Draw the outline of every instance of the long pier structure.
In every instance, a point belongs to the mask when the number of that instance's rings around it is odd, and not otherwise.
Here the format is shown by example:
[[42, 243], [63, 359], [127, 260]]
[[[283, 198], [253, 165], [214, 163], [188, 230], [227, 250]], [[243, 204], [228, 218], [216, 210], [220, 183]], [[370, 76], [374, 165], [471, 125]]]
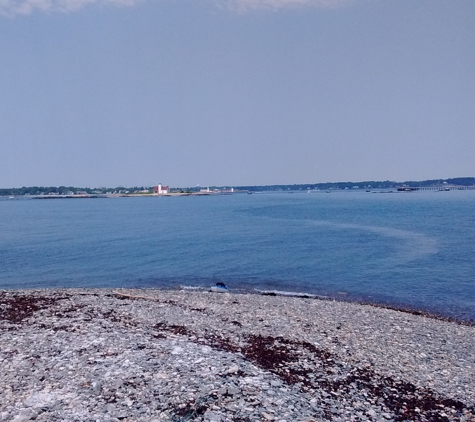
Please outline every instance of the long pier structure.
[[475, 190], [475, 186], [460, 186], [453, 185], [449, 186], [435, 186], [425, 187], [403, 186], [397, 187], [397, 191], [403, 191], [407, 192], [414, 191], [441, 191], [462, 190]]

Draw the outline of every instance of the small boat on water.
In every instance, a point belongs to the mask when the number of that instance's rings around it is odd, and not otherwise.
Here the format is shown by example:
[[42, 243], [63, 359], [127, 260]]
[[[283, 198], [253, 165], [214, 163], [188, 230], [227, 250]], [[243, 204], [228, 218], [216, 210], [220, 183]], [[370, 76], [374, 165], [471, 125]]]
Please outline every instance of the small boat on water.
[[229, 288], [223, 283], [221, 282], [217, 282], [216, 285], [211, 287], [210, 290], [213, 292], [224, 293], [229, 292]]

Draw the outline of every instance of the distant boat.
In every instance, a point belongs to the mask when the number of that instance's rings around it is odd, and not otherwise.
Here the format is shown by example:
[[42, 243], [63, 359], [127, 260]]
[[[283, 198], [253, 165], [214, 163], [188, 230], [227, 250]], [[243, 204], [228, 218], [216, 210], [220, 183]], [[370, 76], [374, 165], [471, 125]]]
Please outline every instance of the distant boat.
[[211, 287], [210, 289], [212, 292], [223, 293], [229, 292], [229, 288], [223, 283], [221, 282], [217, 282], [216, 285]]

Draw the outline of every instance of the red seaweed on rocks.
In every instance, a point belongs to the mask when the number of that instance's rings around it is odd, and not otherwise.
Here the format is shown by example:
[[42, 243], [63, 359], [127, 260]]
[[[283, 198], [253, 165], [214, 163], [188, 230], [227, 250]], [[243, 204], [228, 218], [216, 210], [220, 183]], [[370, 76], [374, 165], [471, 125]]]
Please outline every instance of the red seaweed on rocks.
[[[367, 416], [369, 411], [397, 422], [414, 421], [426, 422], [475, 421], [475, 409], [467, 403], [447, 397], [434, 390], [418, 386], [403, 379], [384, 375], [369, 364], [365, 365], [347, 361], [336, 353], [308, 342], [293, 340], [288, 337], [265, 335], [243, 331], [248, 325], [229, 318], [219, 318], [203, 326], [185, 323], [171, 315], [171, 322], [167, 313], [157, 313], [155, 320], [143, 318], [144, 311], [137, 316], [110, 305], [105, 307], [99, 302], [99, 306], [87, 301], [68, 301], [59, 307], [58, 300], [69, 299], [68, 295], [21, 294], [0, 292], [0, 320], [6, 332], [29, 326], [54, 332], [62, 331], [90, 333], [89, 328], [103, 323], [107, 329], [135, 333], [140, 328], [141, 340], [127, 343], [127, 349], [145, 355], [156, 346], [153, 339], [167, 339], [190, 342], [235, 355], [224, 358], [242, 362], [229, 372], [224, 366], [215, 374], [225, 383], [248, 383], [247, 378], [253, 379], [255, 367], [265, 370], [267, 378], [271, 378], [277, 392], [281, 385], [304, 398], [311, 398], [314, 404], [306, 408], [307, 414], [328, 420], [337, 419], [342, 420], [342, 410], [353, 407], [355, 416], [361, 409]], [[233, 400], [226, 390], [218, 393], [211, 389], [199, 392], [202, 396], [185, 397], [178, 405], [175, 401], [162, 402], [162, 409], [169, 411], [176, 422], [198, 420], [215, 405]], [[120, 350], [110, 349], [101, 350], [99, 345], [94, 347], [95, 357], [86, 361], [86, 365], [94, 365], [104, 358], [120, 355]], [[186, 315], [197, 316], [191, 312], [209, 315], [210, 310], [177, 303], [173, 300], [152, 300], [186, 310]], [[132, 376], [123, 381], [124, 388], [138, 391], [147, 385], [143, 378]], [[113, 403], [118, 400], [113, 389], [104, 394], [108, 403]], [[79, 356], [93, 354], [89, 346], [74, 351]], [[13, 348], [4, 352], [4, 358], [10, 359], [20, 352]], [[248, 422], [245, 413], [235, 413], [235, 422]], [[59, 355], [63, 349], [57, 347], [48, 349], [49, 356]], [[143, 300], [143, 297], [131, 297], [130, 300]], [[243, 399], [253, 405], [245, 394]], [[341, 329], [341, 324], [337, 322], [336, 329]], [[248, 362], [242, 366], [243, 359]]]
[[189, 334], [189, 330], [184, 326], [180, 325], [169, 325], [165, 323], [161, 322], [162, 323], [157, 323], [154, 327], [155, 329], [163, 331], [167, 331], [176, 334], [183, 335], [187, 335]]
[[36, 311], [48, 308], [56, 303], [58, 300], [65, 299], [65, 297], [58, 298], [25, 296], [17, 295], [12, 295], [2, 292], [0, 294], [0, 320], [6, 320], [13, 324], [19, 324], [24, 320], [32, 316]]
[[[236, 345], [228, 338], [214, 334], [201, 337], [195, 334], [198, 338], [195, 342], [206, 345], [215, 349], [232, 353], [238, 352], [255, 365], [276, 375], [289, 385], [297, 385], [305, 392], [323, 391], [336, 396], [350, 396], [354, 393], [362, 394], [372, 401], [381, 403], [386, 409], [394, 414], [393, 421], [415, 421], [446, 422], [459, 419], [463, 412], [473, 416], [475, 421], [475, 409], [457, 400], [442, 397], [432, 390], [420, 388], [411, 383], [389, 377], [385, 377], [370, 368], [351, 367], [340, 361], [339, 357], [310, 343], [295, 341], [278, 337], [255, 335], [247, 335], [245, 345]], [[194, 335], [185, 327], [159, 323], [154, 328], [182, 335]], [[326, 419], [332, 419], [331, 411], [323, 409]], [[326, 408], [323, 402], [321, 408]], [[451, 419], [446, 415], [451, 414]]]
[[[368, 396], [373, 397], [376, 402], [380, 398], [387, 409], [396, 414], [395, 421], [420, 421], [449, 422], [446, 412], [458, 417], [464, 409], [475, 417], [475, 409], [468, 407], [460, 401], [444, 398], [429, 389], [420, 389], [408, 382], [397, 380], [390, 377], [383, 377], [371, 369], [354, 367], [342, 378], [338, 380], [326, 380], [314, 381], [308, 376], [316, 372], [301, 365], [299, 360], [312, 360], [319, 364], [325, 369], [341, 369], [338, 363], [338, 357], [307, 342], [297, 342], [280, 338], [256, 336], [250, 336], [249, 346], [244, 349], [243, 354], [250, 360], [259, 366], [276, 374], [284, 381], [289, 384], [295, 384], [300, 383], [308, 389], [323, 389], [329, 393], [350, 394], [350, 389], [364, 390]], [[335, 371], [326, 371], [331, 374]]]

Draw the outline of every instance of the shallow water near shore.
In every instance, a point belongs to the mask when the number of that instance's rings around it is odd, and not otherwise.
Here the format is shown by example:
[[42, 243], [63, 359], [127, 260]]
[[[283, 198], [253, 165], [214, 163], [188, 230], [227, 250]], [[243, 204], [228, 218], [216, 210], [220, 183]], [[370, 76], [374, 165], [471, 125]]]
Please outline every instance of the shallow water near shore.
[[80, 287], [168, 288], [182, 286], [206, 287], [220, 280], [234, 289], [300, 292], [419, 309], [465, 320], [475, 320], [475, 191], [432, 192], [401, 193], [333, 192], [253, 194], [241, 194], [205, 197], [153, 197], [104, 199], [0, 200], [0, 289]]

